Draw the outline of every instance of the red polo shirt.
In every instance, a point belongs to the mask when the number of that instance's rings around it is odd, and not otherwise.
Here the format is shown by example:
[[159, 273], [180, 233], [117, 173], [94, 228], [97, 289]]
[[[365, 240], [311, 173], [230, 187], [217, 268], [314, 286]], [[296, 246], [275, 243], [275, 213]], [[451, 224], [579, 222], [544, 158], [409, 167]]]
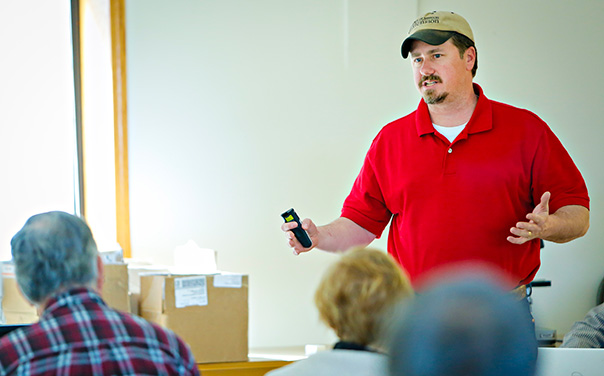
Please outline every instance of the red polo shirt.
[[589, 208], [589, 198], [584, 180], [567, 152], [545, 122], [531, 112], [487, 99], [478, 85], [473, 84], [479, 99], [470, 121], [453, 143], [434, 130], [427, 106], [422, 99], [416, 111], [385, 126], [374, 140], [366, 156], [364, 164], [342, 209], [342, 216], [348, 218], [379, 237], [390, 220], [392, 220], [388, 242], [388, 251], [407, 271], [412, 281], [438, 266], [464, 261], [480, 261], [498, 266], [520, 284], [531, 282], [540, 265], [540, 245], [537, 239], [521, 245], [510, 244], [506, 239], [511, 229], [518, 221], [526, 221], [526, 214], [532, 211], [545, 191], [551, 191], [550, 214], [567, 205], [581, 205]]

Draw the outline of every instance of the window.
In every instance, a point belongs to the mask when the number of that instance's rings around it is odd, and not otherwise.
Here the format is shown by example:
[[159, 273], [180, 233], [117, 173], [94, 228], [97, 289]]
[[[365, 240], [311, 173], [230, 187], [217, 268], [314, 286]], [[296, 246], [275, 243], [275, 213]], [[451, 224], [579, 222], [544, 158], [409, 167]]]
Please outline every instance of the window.
[[10, 240], [30, 216], [36, 213], [53, 210], [61, 210], [73, 213], [77, 211], [75, 117], [70, 3], [66, 1], [54, 2], [43, 0], [0, 2], [0, 44], [3, 54], [0, 64], [0, 153], [2, 184], [0, 199], [0, 260], [10, 259]]
[[[127, 257], [130, 252], [127, 170], [127, 138], [125, 105], [126, 89], [125, 83], [124, 10], [123, 0], [78, 0], [55, 2], [44, 0], [34, 0], [27, 2], [0, 2], [0, 44], [4, 55], [0, 62], [0, 148], [1, 172], [4, 180], [0, 198], [0, 260], [10, 259], [10, 239], [31, 215], [45, 211], [58, 210], [84, 215], [91, 227], [101, 251], [123, 248]], [[74, 46], [72, 36], [72, 8], [76, 13], [78, 21], [74, 31], [79, 40], [75, 50], [79, 55], [79, 63], [75, 66], [79, 79], [74, 87]], [[76, 134], [76, 96], [81, 92], [81, 122], [83, 131]], [[78, 159], [78, 135], [83, 149]], [[77, 85], [78, 94], [73, 93]]]

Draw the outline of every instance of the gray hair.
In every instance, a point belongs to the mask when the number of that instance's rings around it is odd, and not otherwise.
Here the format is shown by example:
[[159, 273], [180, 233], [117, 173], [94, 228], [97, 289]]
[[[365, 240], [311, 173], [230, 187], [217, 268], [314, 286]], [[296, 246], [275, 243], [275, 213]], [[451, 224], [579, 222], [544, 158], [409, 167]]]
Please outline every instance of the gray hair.
[[411, 305], [399, 312], [399, 323], [390, 345], [390, 374], [410, 376], [458, 376], [462, 375], [485, 376], [531, 376], [535, 374], [537, 353], [537, 343], [531, 316], [528, 307], [528, 303], [519, 301], [509, 292], [502, 289], [491, 281], [481, 278], [469, 278], [455, 281], [435, 287], [423, 294], [419, 295]]
[[34, 304], [39, 304], [62, 290], [76, 286], [89, 286], [95, 284], [97, 277], [97, 247], [89, 227], [83, 220], [75, 216], [64, 212], [56, 211], [35, 215], [28, 219], [24, 226], [11, 240], [11, 249], [15, 270], [16, 280], [24, 295]]

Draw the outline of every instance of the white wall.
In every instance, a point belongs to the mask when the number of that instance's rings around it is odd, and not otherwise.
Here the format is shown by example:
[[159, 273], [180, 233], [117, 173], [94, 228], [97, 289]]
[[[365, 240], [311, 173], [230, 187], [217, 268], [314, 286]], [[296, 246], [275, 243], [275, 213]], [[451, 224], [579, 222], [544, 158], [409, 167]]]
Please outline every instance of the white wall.
[[[127, 2], [127, 36], [129, 95], [129, 135], [132, 244], [134, 256], [171, 264], [173, 249], [190, 239], [218, 251], [220, 269], [250, 274], [250, 347], [330, 342], [335, 337], [319, 323], [311, 298], [320, 277], [335, 256], [316, 251], [295, 258], [285, 244], [279, 213], [293, 206], [301, 214], [323, 224], [336, 218], [374, 136], [384, 124], [415, 109], [419, 98], [412, 81], [409, 63], [400, 57], [400, 44], [417, 12], [450, 6], [448, 1], [310, 1], [258, 0], [184, 1], [135, 0]], [[508, 2], [457, 0], [455, 10], [468, 18], [477, 36], [480, 67], [476, 78], [490, 98], [531, 109], [547, 121], [562, 140], [585, 175], [592, 198], [592, 229], [586, 237], [564, 246], [547, 244], [539, 277], [552, 279], [554, 286], [535, 291], [535, 312], [541, 324], [564, 331], [592, 305], [598, 282], [604, 274], [604, 262], [600, 247], [602, 172], [598, 165], [604, 153], [596, 144], [603, 132], [596, 104], [596, 89], [604, 84], [600, 67], [603, 53], [597, 46], [604, 30], [595, 23], [603, 11], [601, 3], [580, 6], [561, 1]], [[385, 250], [384, 239], [373, 244]], [[579, 41], [573, 35], [588, 35]]]
[[220, 269], [250, 274], [250, 346], [265, 346], [322, 343], [334, 340], [329, 330], [319, 323], [312, 299], [318, 279], [335, 256], [319, 252], [293, 257], [281, 229], [281, 213], [293, 206], [302, 216], [310, 216], [320, 224], [336, 219], [372, 139], [383, 124], [412, 110], [418, 102], [406, 64], [401, 60], [398, 46], [416, 12], [400, 1], [386, 0], [372, 2], [259, 0], [175, 1], [127, 1], [127, 46], [128, 56], [130, 185], [132, 245], [134, 257], [152, 257], [156, 262], [171, 263], [171, 250], [191, 239], [201, 246], [217, 249]]

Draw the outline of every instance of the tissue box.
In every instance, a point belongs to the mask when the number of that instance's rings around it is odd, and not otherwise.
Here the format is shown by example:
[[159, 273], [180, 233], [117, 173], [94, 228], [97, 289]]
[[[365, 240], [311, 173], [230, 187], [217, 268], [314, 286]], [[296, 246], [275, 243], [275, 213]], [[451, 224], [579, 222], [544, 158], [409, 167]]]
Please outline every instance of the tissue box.
[[141, 276], [140, 314], [144, 318], [172, 330], [189, 345], [195, 358], [198, 363], [244, 361], [248, 360], [248, 276], [231, 274], [199, 275], [150, 274]]

